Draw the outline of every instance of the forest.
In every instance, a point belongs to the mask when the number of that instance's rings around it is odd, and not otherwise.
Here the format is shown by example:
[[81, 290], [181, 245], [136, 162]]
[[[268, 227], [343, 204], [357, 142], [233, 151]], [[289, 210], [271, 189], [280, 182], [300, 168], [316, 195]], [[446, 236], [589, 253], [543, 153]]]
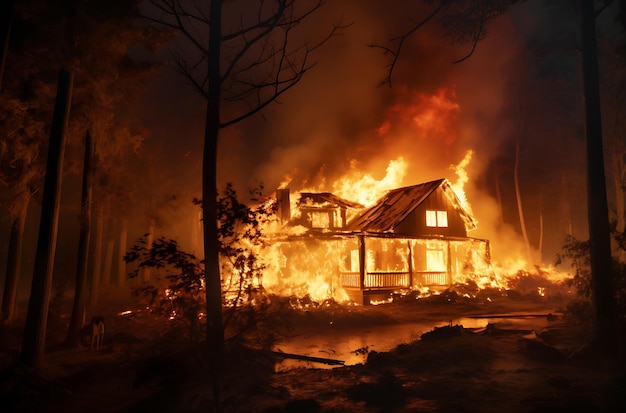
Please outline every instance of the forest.
[[[105, 411], [336, 412], [447, 411], [623, 411], [626, 319], [626, 241], [624, 121], [626, 1], [620, 0], [496, 0], [432, 1], [214, 0], [6, 0], [0, 8], [0, 279], [2, 294], [0, 337], [0, 407], [8, 412]], [[413, 284], [379, 302], [355, 303], [337, 284], [322, 282], [334, 269], [337, 251], [319, 249], [305, 226], [322, 238], [348, 237], [352, 215], [339, 215], [343, 224], [330, 233], [297, 212], [312, 204], [277, 204], [281, 193], [323, 194], [320, 211], [333, 211], [325, 200], [339, 200], [339, 206], [367, 208], [395, 189], [446, 179], [472, 222], [467, 235], [484, 245], [481, 279], [470, 264], [446, 264], [466, 273], [436, 287]], [[399, 257], [410, 277], [419, 259], [409, 240], [408, 257], [402, 243], [379, 242]], [[376, 258], [363, 251], [357, 260], [362, 277]], [[455, 254], [429, 251], [432, 241], [423, 241], [423, 254], [442, 261]], [[296, 240], [290, 246], [304, 261], [297, 263], [275, 245]], [[304, 225], [283, 225], [286, 206], [291, 220]]]

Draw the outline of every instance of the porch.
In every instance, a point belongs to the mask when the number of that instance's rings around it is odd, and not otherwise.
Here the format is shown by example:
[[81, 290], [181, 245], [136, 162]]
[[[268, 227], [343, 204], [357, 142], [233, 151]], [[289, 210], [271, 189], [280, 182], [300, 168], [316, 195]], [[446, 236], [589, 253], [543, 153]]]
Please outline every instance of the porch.
[[339, 272], [339, 283], [351, 300], [360, 304], [368, 304], [373, 301], [386, 299], [393, 293], [406, 292], [420, 288], [440, 289], [450, 286], [458, 279], [486, 272], [490, 270], [488, 241], [472, 239], [426, 238], [409, 238], [393, 236], [368, 235], [357, 235], [345, 243], [344, 260]]

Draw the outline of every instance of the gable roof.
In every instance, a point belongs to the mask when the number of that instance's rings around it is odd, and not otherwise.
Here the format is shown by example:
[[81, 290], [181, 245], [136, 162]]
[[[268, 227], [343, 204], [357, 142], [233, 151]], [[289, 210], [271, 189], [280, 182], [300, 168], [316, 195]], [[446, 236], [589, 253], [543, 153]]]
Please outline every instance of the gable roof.
[[316, 193], [306, 192], [302, 192], [297, 203], [298, 207], [315, 206], [328, 206], [332, 207], [355, 208], [363, 208], [362, 205], [343, 199], [329, 192]]
[[476, 224], [474, 220], [463, 208], [460, 201], [452, 189], [446, 178], [436, 180], [412, 186], [395, 189], [388, 192], [371, 207], [362, 212], [348, 223], [347, 230], [369, 232], [391, 232], [412, 212], [426, 200], [437, 188], [441, 187], [444, 193], [458, 212], [465, 223], [467, 229], [472, 229], [476, 228]]

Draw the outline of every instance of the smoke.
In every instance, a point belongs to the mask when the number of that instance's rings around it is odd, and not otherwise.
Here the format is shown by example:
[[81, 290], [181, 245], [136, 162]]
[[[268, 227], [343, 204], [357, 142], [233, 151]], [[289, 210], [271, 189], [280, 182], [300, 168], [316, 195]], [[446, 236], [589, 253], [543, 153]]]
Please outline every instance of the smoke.
[[[515, 139], [520, 139], [520, 186], [530, 241], [538, 261], [551, 259], [569, 230], [584, 238], [584, 202], [577, 202], [584, 190], [584, 177], [581, 173], [580, 102], [571, 56], [536, 57], [541, 35], [553, 40], [552, 31], [571, 30], [572, 25], [561, 24], [551, 28], [552, 17], [546, 17], [543, 3], [536, 1], [524, 2], [496, 20], [471, 57], [458, 65], [451, 63], [468, 53], [472, 45], [450, 45], [435, 20], [422, 27], [407, 41], [393, 75], [393, 87], [379, 85], [386, 76], [390, 57], [370, 44], [391, 46], [390, 39], [403, 33], [425, 13], [425, 2], [345, 0], [330, 2], [304, 23], [300, 38], [314, 43], [325, 36], [335, 23], [351, 24], [312, 55], [316, 63], [305, 75], [301, 82], [258, 115], [222, 131], [219, 150], [218, 177], [222, 185], [232, 181], [240, 193], [264, 183], [266, 193], [287, 183], [292, 190], [333, 191], [333, 183], [357, 169], [381, 181], [385, 176], [390, 162], [401, 157], [409, 165], [401, 185], [412, 185], [443, 177], [455, 182], [454, 168], [470, 149], [474, 154], [466, 170], [469, 180], [464, 189], [480, 226], [469, 235], [490, 240], [495, 256], [524, 255], [513, 177]], [[161, 121], [153, 133], [167, 157], [167, 167], [157, 172], [179, 179], [178, 191], [199, 196], [204, 103], [178, 83], [165, 88], [171, 91], [167, 105], [176, 117], [175, 125], [167, 125], [167, 116], [160, 110]], [[570, 35], [555, 36], [566, 42]]]
[[[362, 8], [363, 2], [341, 2], [341, 6], [334, 3], [326, 12], [327, 16], [342, 14], [352, 25], [343, 35], [331, 41], [320, 54], [318, 64], [295, 90], [261, 119], [255, 120], [253, 130], [263, 129], [268, 156], [250, 159], [251, 163], [259, 162], [250, 176], [268, 183], [268, 188], [276, 187], [287, 178], [293, 190], [310, 189], [333, 191], [333, 183], [356, 168], [380, 180], [384, 178], [390, 161], [403, 157], [408, 166], [404, 179], [398, 186], [415, 184], [444, 177], [454, 182], [457, 176], [451, 166], [458, 164], [470, 149], [476, 153], [467, 168], [470, 180], [465, 189], [480, 226], [473, 236], [491, 239], [496, 252], [502, 249], [504, 255], [524, 250], [512, 226], [504, 225], [497, 202], [487, 188], [481, 187], [488, 165], [499, 156], [511, 134], [511, 123], [502, 113], [507, 105], [509, 85], [519, 65], [520, 48], [508, 18], [504, 17], [494, 23], [491, 36], [482, 42], [472, 57], [460, 65], [451, 63], [468, 52], [468, 46], [450, 46], [435, 22], [425, 26], [407, 43], [394, 73], [392, 87], [377, 85], [386, 77], [386, 65], [391, 61], [377, 49], [366, 46], [373, 43], [389, 46], [388, 40], [410, 27], [409, 13], [414, 20], [425, 12], [419, 8], [402, 9], [401, 4], [371, 4]], [[398, 16], [408, 16], [403, 24]]]

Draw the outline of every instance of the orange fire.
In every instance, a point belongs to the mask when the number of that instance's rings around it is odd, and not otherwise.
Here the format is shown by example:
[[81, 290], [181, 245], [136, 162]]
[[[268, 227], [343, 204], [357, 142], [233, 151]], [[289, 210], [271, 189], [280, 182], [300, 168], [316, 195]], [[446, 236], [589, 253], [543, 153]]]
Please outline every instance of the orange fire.
[[353, 201], [367, 207], [370, 206], [386, 192], [401, 185], [407, 173], [408, 164], [402, 156], [390, 161], [386, 170], [386, 174], [381, 180], [377, 180], [369, 173], [361, 171], [356, 168], [356, 162], [352, 160], [350, 171], [344, 176], [336, 180], [332, 185], [333, 193], [345, 199]]
[[[342, 271], [355, 271], [349, 268], [339, 268], [347, 261], [339, 241], [300, 237], [295, 242], [293, 236], [304, 235], [308, 229], [301, 227], [284, 227], [275, 223], [266, 228], [266, 233], [277, 242], [271, 243], [260, 253], [267, 266], [263, 276], [262, 285], [270, 292], [285, 296], [308, 297], [317, 302], [332, 298], [338, 301], [348, 300], [348, 296], [342, 288], [338, 273]], [[397, 131], [411, 135], [411, 142], [420, 145], [414, 138], [421, 140], [431, 139], [426, 150], [437, 144], [450, 145], [456, 141], [455, 118], [460, 109], [454, 87], [440, 88], [432, 95], [422, 93], [406, 94], [407, 102], [399, 103], [389, 108], [386, 121], [376, 130], [384, 142], [394, 143]], [[503, 264], [489, 265], [487, 244], [474, 241], [469, 244], [457, 240], [444, 247], [437, 244], [439, 240], [411, 240], [411, 245], [423, 247], [429, 264], [426, 272], [434, 277], [453, 266], [453, 282], [474, 281], [480, 288], [493, 287], [498, 288], [507, 286], [501, 275], [516, 274], [528, 265], [517, 260]], [[299, 192], [323, 192], [328, 191], [341, 198], [367, 207], [372, 205], [389, 190], [422, 182], [419, 176], [405, 182], [414, 172], [409, 160], [410, 156], [391, 154], [384, 177], [377, 179], [370, 172], [360, 169], [356, 160], [352, 160], [346, 173], [327, 184], [326, 178], [316, 187], [301, 188]], [[455, 179], [449, 179], [453, 190], [466, 212], [473, 216], [466, 192], [469, 179], [468, 167], [475, 153], [469, 148], [460, 163], [449, 165]], [[292, 186], [290, 214], [292, 219], [301, 217], [297, 204], [299, 194]], [[450, 264], [450, 248], [463, 252], [467, 260]], [[403, 263], [411, 261], [403, 246], [388, 245], [383, 243], [383, 247], [393, 248], [399, 256], [404, 254]], [[288, 188], [294, 183], [287, 175], [279, 188]], [[368, 255], [365, 259], [367, 268], [374, 268], [373, 258]], [[407, 268], [380, 269], [382, 270], [404, 272]], [[280, 243], [288, 237], [292, 237], [289, 242]], [[357, 262], [353, 257], [348, 262]], [[356, 249], [347, 252], [355, 253]]]
[[469, 176], [466, 170], [466, 168], [469, 164], [473, 155], [473, 151], [471, 149], [467, 151], [465, 156], [461, 162], [456, 165], [451, 165], [450, 169], [455, 170], [454, 171], [457, 176], [457, 181], [451, 184], [452, 188], [459, 199], [464, 209], [471, 215], [473, 215], [471, 206], [467, 198], [465, 191], [465, 186], [469, 181]]

